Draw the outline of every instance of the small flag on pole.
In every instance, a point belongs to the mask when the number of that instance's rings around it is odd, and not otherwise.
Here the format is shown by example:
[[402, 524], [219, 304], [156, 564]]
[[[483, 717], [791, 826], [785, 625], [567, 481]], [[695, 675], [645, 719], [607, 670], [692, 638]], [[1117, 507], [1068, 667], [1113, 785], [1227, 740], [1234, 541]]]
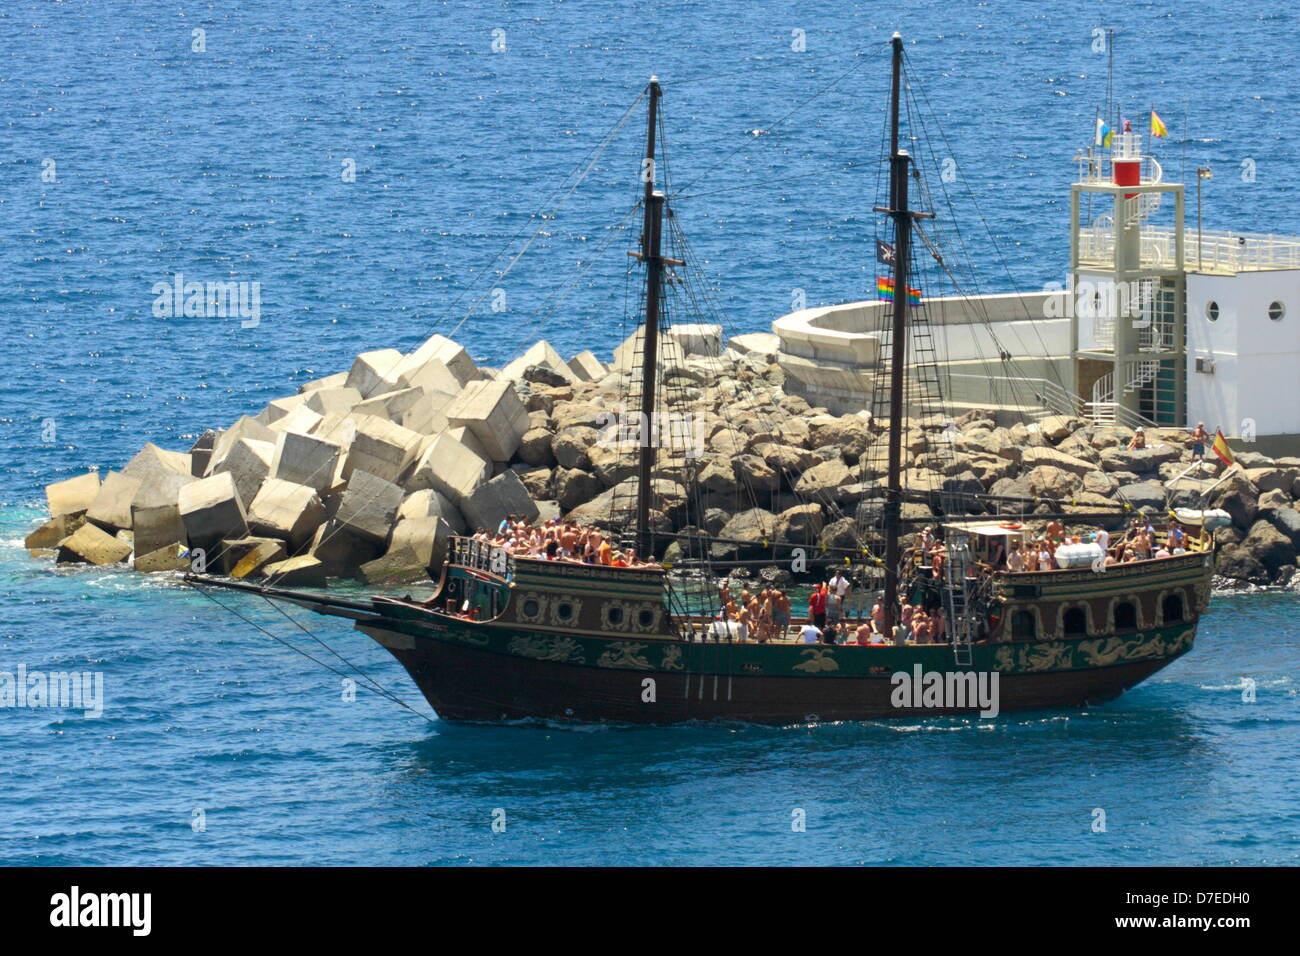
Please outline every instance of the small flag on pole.
[[1110, 147], [1113, 134], [1113, 130], [1102, 118], [1098, 117], [1096, 122], [1095, 145], [1106, 147]]
[[893, 265], [895, 261], [895, 251], [893, 246], [877, 238], [876, 242], [877, 258], [880, 263], [887, 265]]
[[1165, 125], [1153, 108], [1151, 111], [1151, 136], [1159, 138], [1167, 137], [1168, 131]]
[[1212, 449], [1218, 458], [1222, 461], [1225, 466], [1230, 466], [1234, 464], [1235, 460], [1230, 448], [1226, 440], [1222, 434], [1221, 430], [1216, 429], [1216, 433], [1215, 438], [1212, 444]]

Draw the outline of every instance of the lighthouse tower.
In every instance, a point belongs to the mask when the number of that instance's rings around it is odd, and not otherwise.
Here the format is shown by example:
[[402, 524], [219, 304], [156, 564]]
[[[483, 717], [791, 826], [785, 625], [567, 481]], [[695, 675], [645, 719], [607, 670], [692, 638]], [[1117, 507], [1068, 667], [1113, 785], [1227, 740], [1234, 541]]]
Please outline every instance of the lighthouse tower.
[[1108, 144], [1092, 146], [1075, 157], [1080, 173], [1071, 187], [1071, 240], [1072, 332], [1074, 344], [1074, 380], [1094, 421], [1182, 426], [1186, 419], [1185, 358], [1184, 186], [1165, 181], [1157, 158], [1143, 152], [1142, 136], [1126, 121], [1122, 131], [1107, 134]]

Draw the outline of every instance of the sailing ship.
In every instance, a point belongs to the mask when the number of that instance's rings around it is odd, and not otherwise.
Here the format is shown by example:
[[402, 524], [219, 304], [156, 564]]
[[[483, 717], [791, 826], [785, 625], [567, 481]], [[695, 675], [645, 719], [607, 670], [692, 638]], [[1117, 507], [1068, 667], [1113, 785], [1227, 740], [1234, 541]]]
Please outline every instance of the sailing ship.
[[[888, 204], [874, 208], [889, 225], [890, 299], [880, 373], [883, 468], [875, 515], [857, 516], [862, 538], [854, 547], [822, 547], [823, 557], [858, 570], [861, 582], [880, 582], [883, 635], [893, 634], [904, 601], [933, 601], [944, 610], [948, 626], [943, 643], [806, 644], [786, 632], [770, 640], [746, 640], [729, 629], [719, 630], [711, 546], [719, 542], [694, 528], [673, 533], [656, 514], [656, 441], [637, 442], [635, 499], [625, 540], [644, 556], [677, 541], [682, 561], [619, 567], [525, 555], [478, 538], [453, 537], [434, 595], [427, 599], [380, 594], [346, 597], [190, 574], [191, 583], [236, 589], [351, 621], [398, 659], [441, 719], [476, 721], [535, 719], [587, 722], [654, 723], [725, 720], [777, 724], [980, 713], [985, 704], [960, 690], [981, 675], [996, 675], [999, 711], [1090, 706], [1111, 700], [1189, 651], [1209, 600], [1214, 544], [1203, 530], [1170, 555], [1108, 565], [1100, 559], [1052, 570], [1011, 570], [993, 557], [1025, 539], [1021, 522], [1001, 520], [991, 495], [916, 492], [905, 481], [904, 441], [908, 417], [918, 411], [907, 384], [913, 303], [916, 222], [933, 214], [911, 209], [909, 187], [919, 170], [899, 139], [904, 44], [894, 34], [889, 108]], [[644, 227], [635, 257], [645, 271], [637, 410], [643, 422], [655, 418], [660, 387], [661, 301], [683, 259], [664, 254], [666, 197], [650, 175], [644, 184]], [[911, 528], [933, 521], [935, 512], [946, 555], [941, 565], [908, 543]], [[655, 169], [660, 84], [649, 82], [646, 168]], [[898, 694], [899, 677], [937, 677], [957, 694]], [[1034, 519], [1083, 520], [1077, 511], [1045, 514], [1039, 508]], [[801, 543], [771, 541], [773, 555]], [[695, 582], [704, 597], [683, 600]], [[923, 518], [907, 503], [926, 505]]]

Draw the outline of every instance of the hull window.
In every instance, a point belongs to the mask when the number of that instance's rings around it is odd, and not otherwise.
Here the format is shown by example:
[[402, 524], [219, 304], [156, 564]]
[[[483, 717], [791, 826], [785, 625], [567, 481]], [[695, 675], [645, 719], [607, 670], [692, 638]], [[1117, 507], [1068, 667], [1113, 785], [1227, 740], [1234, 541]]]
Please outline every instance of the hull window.
[[1064, 633], [1066, 637], [1076, 637], [1085, 636], [1087, 632], [1087, 622], [1085, 609], [1078, 607], [1074, 607], [1066, 610], [1063, 623], [1064, 627]]
[[1131, 602], [1124, 601], [1117, 604], [1114, 611], [1114, 626], [1117, 631], [1128, 630], [1133, 630], [1137, 628], [1137, 617], [1136, 606]]
[[1013, 640], [1031, 640], [1037, 638], [1036, 618], [1032, 611], [1022, 610], [1014, 613], [1011, 620]]
[[1163, 619], [1165, 623], [1176, 623], [1184, 621], [1184, 612], [1182, 595], [1177, 594], [1172, 594], [1165, 597], [1162, 603], [1162, 609]]

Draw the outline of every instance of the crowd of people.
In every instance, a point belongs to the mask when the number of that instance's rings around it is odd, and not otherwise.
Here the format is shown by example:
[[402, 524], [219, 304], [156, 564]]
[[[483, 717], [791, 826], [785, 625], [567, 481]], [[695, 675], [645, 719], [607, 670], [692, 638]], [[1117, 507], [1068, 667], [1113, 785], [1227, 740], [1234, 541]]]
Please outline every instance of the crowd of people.
[[502, 520], [493, 534], [480, 526], [472, 536], [474, 540], [490, 543], [516, 556], [545, 560], [566, 561], [585, 564], [632, 568], [658, 566], [651, 555], [641, 560], [632, 547], [618, 547], [605, 532], [598, 528], [553, 518], [540, 525], [533, 525], [519, 516], [513, 514]]

